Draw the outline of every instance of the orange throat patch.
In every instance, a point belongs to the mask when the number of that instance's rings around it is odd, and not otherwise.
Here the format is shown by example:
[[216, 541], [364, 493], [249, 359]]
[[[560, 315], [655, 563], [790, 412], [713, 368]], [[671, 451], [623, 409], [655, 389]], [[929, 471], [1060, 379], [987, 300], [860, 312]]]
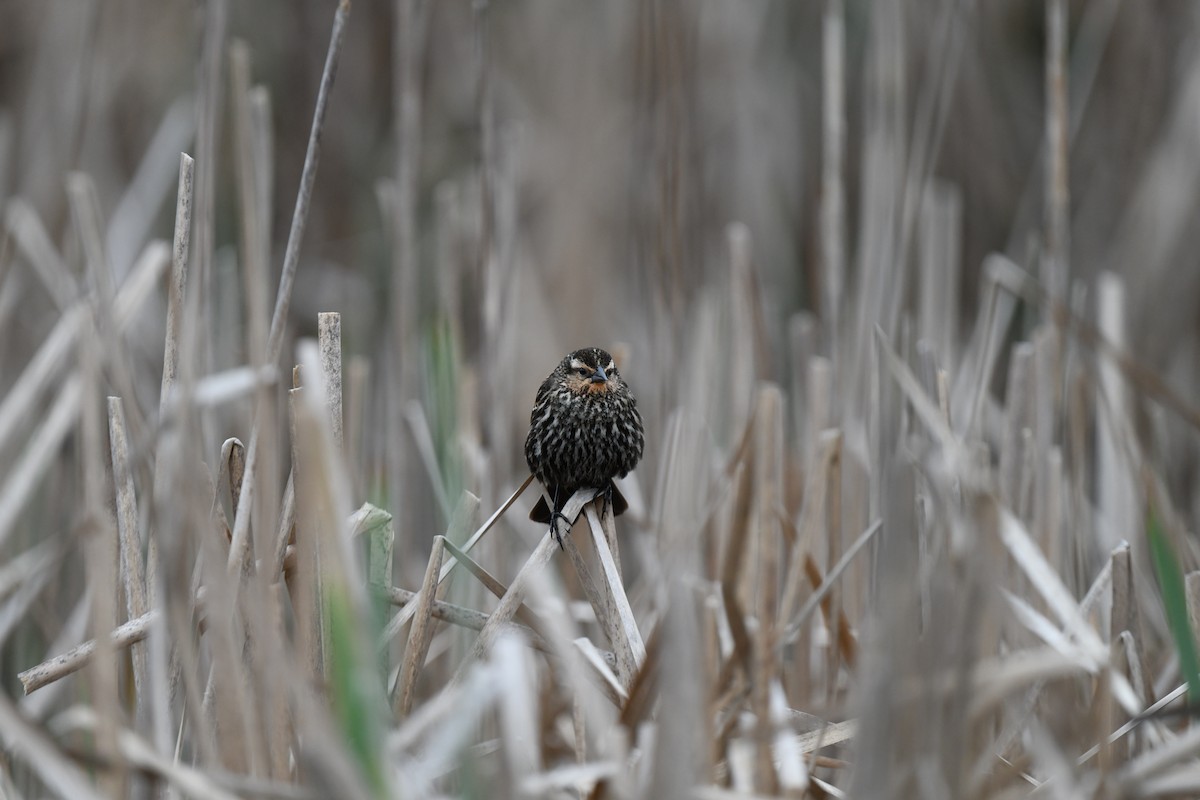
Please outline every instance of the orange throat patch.
[[603, 394], [609, 391], [610, 382], [606, 381], [601, 383], [592, 383], [589, 379], [581, 378], [577, 376], [569, 376], [565, 382], [566, 387], [571, 391], [578, 395], [591, 394]]

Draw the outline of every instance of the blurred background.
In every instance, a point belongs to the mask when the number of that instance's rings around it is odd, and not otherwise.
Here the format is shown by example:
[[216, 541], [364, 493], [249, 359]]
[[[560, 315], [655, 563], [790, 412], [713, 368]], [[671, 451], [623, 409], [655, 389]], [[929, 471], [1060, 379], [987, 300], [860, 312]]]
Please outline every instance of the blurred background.
[[[1055, 74], [1046, 2], [1039, 0], [604, 0], [354, 0], [330, 102], [279, 369], [290, 375], [295, 338], [315, 336], [317, 312], [340, 311], [347, 376], [347, 452], [355, 505], [369, 498], [398, 516], [397, 549], [425, 553], [465, 488], [490, 512], [527, 476], [522, 447], [535, 388], [569, 350], [594, 345], [613, 350], [641, 405], [649, 437], [646, 458], [632, 483], [631, 525], [649, 541], [661, 531], [669, 417], [681, 409], [698, 421], [704, 482], [732, 463], [763, 380], [784, 389], [783, 507], [796, 520], [820, 432], [836, 426], [846, 434], [845, 542], [817, 550], [824, 565], [879, 514], [886, 496], [887, 437], [899, 443], [908, 429], [885, 419], [908, 406], [876, 385], [875, 325], [934, 393], [938, 368], [955, 384], [982, 374], [987, 395], [977, 429], [962, 412], [970, 386], [948, 399], [957, 432], [989, 442], [1001, 467], [1025, 457], [1028, 481], [1042, 486], [1050, 462], [1078, 489], [1069, 527], [1083, 556], [1056, 559], [1080, 596], [1135, 507], [1129, 504], [1099, 546], [1087, 538], [1093, 505], [1105, 510], [1102, 470], [1091, 467], [1100, 433], [1073, 438], [1065, 394], [1080, 370], [1091, 393], [1098, 367], [1071, 342], [1045, 385], [1053, 422], [1012, 404], [1008, 346], [1035, 337], [1051, 306], [1025, 295], [996, 317], [996, 351], [987, 356], [988, 255], [1001, 252], [1083, 320], [1097, 322], [1097, 276], [1111, 272], [1125, 285], [1118, 322], [1098, 321], [1187, 403], [1199, 393], [1200, 6], [1190, 0], [1064, 2], [1062, 74]], [[172, 236], [180, 151], [197, 158], [188, 291], [204, 321], [188, 353], [199, 376], [258, 362], [282, 266], [335, 6], [330, 0], [231, 2], [0, 0], [0, 386], [9, 386], [31, 361], [78, 284], [96, 290], [67, 177], [80, 172], [93, 181], [109, 274], [119, 286], [151, 241]], [[133, 440], [150, 442], [159, 399], [166, 287], [133, 318], [107, 381], [131, 390]], [[1140, 400], [1128, 415], [1190, 529], [1200, 521], [1196, 429]], [[44, 530], [70, 531], [79, 510], [53, 499], [76, 496], [85, 480], [72, 435], [12, 540], [32, 546]], [[74, 599], [56, 590], [13, 618], [28, 634], [4, 667], [24, 667], [41, 657]], [[211, 475], [226, 437], [248, 438], [254, 407], [248, 397], [202, 413], [196, 455]], [[263, 481], [272, 515], [288, 473], [284, 446]], [[1002, 495], [1027, 521], [1045, 523], [1045, 508], [1006, 487]], [[1000, 439], [1027, 422], [1039, 444], [1015, 457]], [[415, 558], [397, 567], [397, 584], [416, 588], [425, 563]], [[6, 474], [25, 437], [0, 440]], [[532, 539], [541, 532], [519, 514], [504, 524]], [[259, 263], [267, 292], [255, 295], [245, 277]], [[847, 599], [856, 626], [867, 593]], [[149, 490], [150, 468], [143, 458], [138, 490]], [[287, 427], [283, 391], [274, 427]], [[64, 560], [61, 575], [79, 575], [81, 565]]]
[[[476, 310], [463, 316], [461, 355], [469, 362], [513, 348], [521, 354], [490, 375], [490, 390], [525, 398], [564, 351], [583, 344], [628, 343], [633, 383], [677, 363], [688, 349], [690, 304], [730, 270], [725, 226], [737, 220], [748, 229], [769, 359], [755, 365], [760, 377], [782, 378], [788, 317], [822, 307], [818, 212], [822, 181], [822, 3], [671, 1], [561, 4], [531, 0], [417, 3], [412, 59], [414, 232], [397, 248], [398, 143], [404, 33], [393, 2], [357, 0], [331, 105], [292, 316], [294, 331], [310, 334], [317, 310], [342, 310], [348, 351], [380, 361], [403, 297], [406, 329], [425, 336], [450, 302]], [[28, 201], [57, 243], [71, 245], [64, 175], [79, 169], [95, 179], [116, 275], [124, 274], [147, 236], [170, 236], [176, 151], [195, 152], [197, 108], [203, 99], [206, 16], [213, 38], [246, 42], [252, 82], [267, 88], [272, 131], [270, 255], [278, 274], [328, 35], [331, 2], [234, 2], [218, 17], [207, 4], [4, 0], [0, 50], [0, 196]], [[1001, 250], [1036, 273], [1043, 216], [1046, 15], [1042, 2], [850, 2], [845, 3], [844, 285], [849, 291], [882, 260], [894, 264], [900, 239], [916, 254], [916, 237], [901, 233], [903, 202], [871, 205], [879, 192], [897, 194], [903, 169], [923, 157], [927, 181], [953, 195], [959, 227], [955, 311], [974, 318], [983, 255]], [[1129, 326], [1136, 352], [1163, 369], [1192, 370], [1200, 270], [1196, 266], [1195, 115], [1200, 99], [1195, 6], [1185, 0], [1147, 4], [1104, 1], [1070, 5], [1070, 276], [1083, 286], [1101, 268], [1130, 278]], [[211, 298], [232, 327], [214, 333], [216, 367], [240, 362], [236, 282], [218, 280], [237, 273], [238, 209], [229, 86], [215, 87], [213, 193]], [[34, 341], [51, 322], [46, 297], [24, 291], [9, 250], [3, 312], [8, 332]], [[481, 298], [487, 272], [496, 282], [499, 342], [486, 342]], [[918, 290], [910, 268], [900, 307], [914, 308]], [[9, 342], [3, 356], [19, 361], [24, 351]], [[674, 401], [648, 398], [652, 415]], [[227, 80], [229, 63], [218, 58], [214, 68]], [[876, 248], [880, 229], [898, 235]]]

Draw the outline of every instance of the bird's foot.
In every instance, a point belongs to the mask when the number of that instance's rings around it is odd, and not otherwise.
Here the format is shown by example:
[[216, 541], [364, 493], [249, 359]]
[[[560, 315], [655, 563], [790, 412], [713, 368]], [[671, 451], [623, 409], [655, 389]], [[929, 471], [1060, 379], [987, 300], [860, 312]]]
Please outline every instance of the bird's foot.
[[560, 547], [560, 550], [565, 550], [563, 539], [563, 535], [559, 529], [559, 520], [562, 520], [566, 525], [565, 531], [568, 535], [572, 526], [572, 521], [567, 518], [561, 511], [553, 511], [550, 523], [550, 532]]
[[614, 485], [610, 479], [603, 488], [597, 489], [593, 497], [593, 501], [598, 499], [602, 501], [599, 516], [602, 521], [613, 503], [613, 495]]

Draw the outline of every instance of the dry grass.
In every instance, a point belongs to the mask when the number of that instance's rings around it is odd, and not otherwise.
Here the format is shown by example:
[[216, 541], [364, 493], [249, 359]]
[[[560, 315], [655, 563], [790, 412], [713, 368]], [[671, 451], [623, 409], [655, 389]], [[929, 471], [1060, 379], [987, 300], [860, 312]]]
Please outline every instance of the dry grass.
[[[195, 46], [163, 49], [125, 3], [77, 16], [61, 1], [7, 11], [36, 47], [0, 41], [28, 71], [0, 83], [0, 291], [0, 633], [0, 798], [85, 797], [1085, 798], [1200, 796], [1200, 735], [1190, 722], [1200, 695], [1199, 405], [1195, 318], [1194, 150], [1179, 118], [1195, 120], [1200, 63], [1153, 11], [1112, 2], [995, 4], [625, 2], [565, 8], [518, 2], [341, 1], [287, 16], [213, 0], [191, 21], [164, 9], [157, 33]], [[580, 491], [566, 507], [575, 524], [563, 547], [525, 517], [537, 491], [520, 458], [532, 389], [565, 349], [590, 342], [611, 347], [639, 398], [649, 434], [646, 462], [620, 484], [631, 511], [615, 521]], [[1194, 36], [1200, 16], [1188, 5], [1161, 12]], [[1131, 88], [1112, 77], [1142, 58], [1147, 78]], [[289, 52], [267, 34], [274, 24], [300, 44]], [[125, 133], [149, 145], [121, 158]], [[88, 70], [67, 66], [65, 52], [85, 52]]]

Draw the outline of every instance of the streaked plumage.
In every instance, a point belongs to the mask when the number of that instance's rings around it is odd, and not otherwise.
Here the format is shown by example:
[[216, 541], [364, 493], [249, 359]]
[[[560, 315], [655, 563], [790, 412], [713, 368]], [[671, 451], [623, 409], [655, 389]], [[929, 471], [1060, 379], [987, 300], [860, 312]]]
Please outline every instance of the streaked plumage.
[[598, 348], [586, 348], [568, 354], [541, 385], [537, 393], [525, 446], [526, 459], [534, 476], [545, 485], [555, 504], [552, 514], [544, 499], [540, 500], [529, 516], [536, 521], [550, 523], [552, 532], [558, 537], [557, 516], [568, 499], [580, 488], [594, 488], [612, 498], [614, 515], [622, 513], [627, 505], [612, 483], [613, 477], [624, 477], [641, 460], [644, 444], [643, 424], [635, 400], [608, 353]]

